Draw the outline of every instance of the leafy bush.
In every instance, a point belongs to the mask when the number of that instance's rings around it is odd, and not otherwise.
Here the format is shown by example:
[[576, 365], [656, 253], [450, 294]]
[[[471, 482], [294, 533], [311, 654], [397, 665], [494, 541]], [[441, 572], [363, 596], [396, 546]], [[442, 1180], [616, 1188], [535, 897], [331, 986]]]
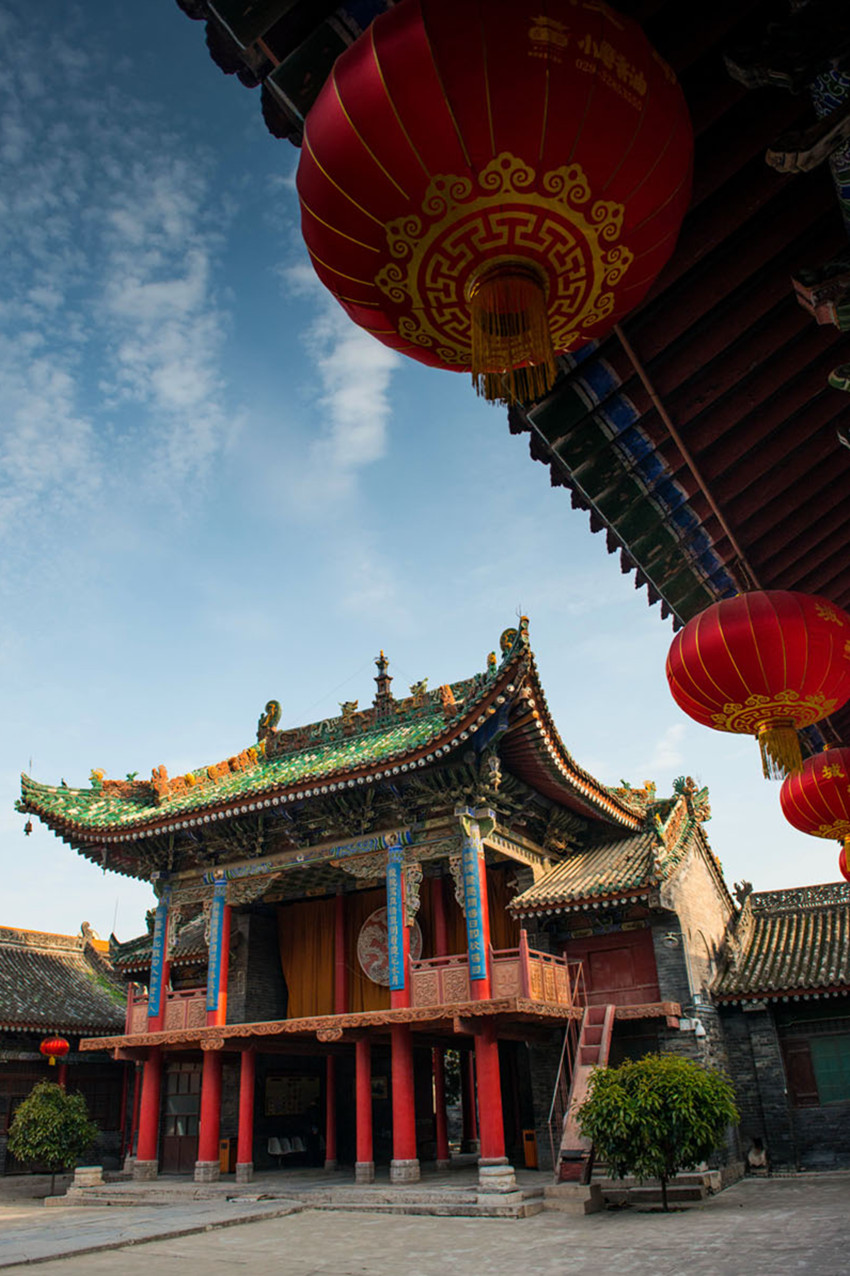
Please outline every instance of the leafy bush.
[[51, 1173], [51, 1195], [56, 1172], [63, 1169], [72, 1169], [80, 1157], [91, 1147], [98, 1135], [98, 1128], [89, 1116], [85, 1101], [81, 1094], [70, 1094], [57, 1084], [45, 1081], [37, 1084], [26, 1098], [19, 1105], [9, 1129], [8, 1147], [14, 1157], [21, 1162], [34, 1162], [47, 1166]]
[[707, 1158], [721, 1142], [727, 1126], [739, 1120], [731, 1084], [723, 1074], [672, 1054], [652, 1054], [612, 1069], [597, 1069], [591, 1076], [588, 1097], [577, 1114], [583, 1135], [592, 1141], [597, 1156], [607, 1162], [619, 1178], [631, 1173], [641, 1179], [653, 1177], [661, 1181], [663, 1206], [667, 1210], [667, 1183], [679, 1170], [691, 1168]]

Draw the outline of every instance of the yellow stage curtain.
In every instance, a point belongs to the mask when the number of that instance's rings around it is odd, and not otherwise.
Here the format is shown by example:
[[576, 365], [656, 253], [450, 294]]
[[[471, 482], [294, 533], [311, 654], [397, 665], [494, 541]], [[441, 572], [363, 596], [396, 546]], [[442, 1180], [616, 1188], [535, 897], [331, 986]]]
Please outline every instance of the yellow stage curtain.
[[519, 925], [515, 918], [508, 912], [507, 905], [513, 897], [513, 892], [507, 882], [510, 866], [489, 866], [486, 873], [487, 881], [491, 944], [495, 950], [515, 948], [519, 943]]
[[[381, 888], [353, 893], [345, 896], [345, 919], [348, 1010], [353, 1013], [386, 1009], [390, 1006], [390, 989], [377, 984], [367, 978], [360, 965], [357, 955], [357, 942], [362, 925], [373, 911], [386, 906], [386, 889]], [[331, 936], [331, 954], [333, 945]]]
[[331, 899], [318, 899], [282, 905], [278, 909], [278, 934], [281, 963], [288, 990], [288, 1018], [300, 1018], [334, 1013], [334, 965], [335, 901]]

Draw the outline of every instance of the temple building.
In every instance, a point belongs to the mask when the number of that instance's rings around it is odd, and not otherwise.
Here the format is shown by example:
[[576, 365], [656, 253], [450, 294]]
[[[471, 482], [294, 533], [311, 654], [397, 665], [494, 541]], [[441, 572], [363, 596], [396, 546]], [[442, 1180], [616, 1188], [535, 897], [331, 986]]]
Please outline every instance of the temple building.
[[[143, 1064], [144, 1074], [133, 1115], [136, 1177], [193, 1169], [199, 1179], [217, 1177], [223, 1164], [248, 1179], [254, 1166], [354, 1163], [363, 1182], [388, 1160], [394, 1182], [418, 1178], [420, 1160], [448, 1162], [444, 1056], [451, 1050], [462, 1077], [466, 1146], [480, 1150], [481, 1187], [512, 1188], [511, 1163], [529, 1155], [541, 1166], [561, 1155], [561, 1121], [569, 1101], [564, 1068], [593, 1037], [600, 1062], [662, 1044], [698, 1048], [692, 1008], [708, 989], [733, 906], [702, 830], [708, 798], [685, 780], [671, 798], [657, 800], [653, 787], [608, 789], [579, 767], [564, 748], [548, 712], [522, 619], [478, 675], [429, 692], [424, 680], [396, 700], [384, 655], [379, 656], [374, 703], [363, 711], [349, 701], [337, 718], [295, 729], [280, 728], [280, 705], [270, 701], [259, 720], [256, 743], [226, 760], [171, 779], [160, 765], [149, 780], [112, 781], [96, 774], [85, 791], [24, 781], [21, 806], [106, 869], [151, 880], [159, 900], [149, 935], [118, 949], [114, 961], [130, 982], [125, 1031], [82, 1043]], [[701, 927], [683, 927], [696, 909]]]
[[[80, 1052], [80, 1038], [117, 1032], [124, 1021], [125, 988], [111, 965], [108, 942], [100, 939], [84, 921], [79, 935], [62, 935], [6, 926], [0, 927], [0, 1175], [24, 1170], [7, 1149], [8, 1130], [18, 1105], [38, 1081], [53, 1080], [83, 1095], [101, 1133], [93, 1153], [107, 1166], [117, 1167], [124, 1152], [123, 1137], [127, 1122], [130, 1068], [125, 1064], [117, 1066], [105, 1050]], [[40, 1050], [41, 1043], [59, 1035], [67, 1041], [68, 1053], [53, 1066]]]
[[112, 1050], [118, 1060], [135, 1061], [143, 1078], [128, 1114], [136, 1178], [187, 1171], [203, 1182], [228, 1171], [247, 1182], [256, 1168], [353, 1165], [360, 1183], [388, 1163], [392, 1182], [415, 1181], [423, 1161], [448, 1166], [447, 1067], [461, 1085], [464, 1149], [479, 1154], [479, 1190], [511, 1194], [516, 1164], [558, 1167], [561, 1178], [579, 1177], [589, 1155], [571, 1115], [592, 1067], [664, 1047], [725, 1066], [728, 1054], [711, 996], [731, 944], [746, 944], [746, 928], [703, 830], [710, 813], [707, 792], [683, 777], [664, 798], [651, 785], [607, 787], [581, 768], [565, 748], [548, 711], [523, 618], [471, 678], [429, 690], [424, 679], [398, 699], [381, 652], [373, 704], [342, 703], [340, 716], [300, 728], [280, 726], [281, 706], [270, 700], [259, 720], [255, 742], [227, 759], [172, 778], [158, 765], [148, 780], [114, 781], [94, 772], [88, 789], [48, 786], [23, 777], [20, 806], [105, 869], [151, 881], [158, 900], [147, 935], [115, 949], [113, 962], [129, 983], [124, 1029], [83, 1040], [81, 1050]]
[[736, 1089], [744, 1143], [763, 1142], [772, 1166], [821, 1170], [850, 1165], [850, 884], [844, 882], [779, 891], [747, 893], [731, 934], [727, 959], [714, 992]]

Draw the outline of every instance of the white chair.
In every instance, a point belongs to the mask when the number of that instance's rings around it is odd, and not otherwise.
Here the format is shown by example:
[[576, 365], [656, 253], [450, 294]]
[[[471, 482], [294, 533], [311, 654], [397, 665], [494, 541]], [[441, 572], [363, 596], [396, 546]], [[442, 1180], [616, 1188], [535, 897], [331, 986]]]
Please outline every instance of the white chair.
[[289, 1150], [283, 1148], [279, 1139], [275, 1136], [269, 1136], [267, 1148], [269, 1154], [278, 1157], [278, 1165], [280, 1168], [281, 1162], [281, 1158], [285, 1150]]

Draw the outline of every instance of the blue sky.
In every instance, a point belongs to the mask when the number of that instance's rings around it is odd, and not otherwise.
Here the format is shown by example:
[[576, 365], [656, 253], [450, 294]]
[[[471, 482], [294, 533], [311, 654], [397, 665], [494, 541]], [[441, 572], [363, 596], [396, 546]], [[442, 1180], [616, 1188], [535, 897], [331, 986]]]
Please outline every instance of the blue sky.
[[202, 29], [168, 0], [130, 6], [98, 1], [0, 0], [0, 170], [0, 404], [0, 705], [0, 845], [3, 924], [74, 933], [85, 918], [102, 934], [138, 934], [151, 896], [146, 886], [99, 871], [38, 825], [28, 840], [13, 806], [22, 769], [47, 782], [85, 784], [93, 766], [116, 778], [164, 763], [172, 774], [225, 757], [252, 742], [262, 705], [278, 697], [286, 726], [333, 715], [342, 699], [372, 700], [375, 655], [386, 649], [399, 693], [425, 675], [433, 686], [483, 668], [503, 629], [525, 611], [548, 700], [568, 749], [604, 782], [656, 780], [663, 792], [684, 772], [710, 786], [714, 819], [707, 830], [730, 880], [748, 877], [759, 890], [836, 879], [837, 846], [798, 835], [780, 816], [777, 786], [763, 782], [755, 743], [710, 732], [684, 718], [667, 693], [663, 664], [672, 633], [567, 498], [528, 457], [527, 438], [509, 436], [504, 410], [478, 402], [467, 380], [404, 361], [356, 329], [315, 281], [300, 242], [294, 180], [297, 151], [266, 133], [257, 95], [221, 74], [206, 53]]

